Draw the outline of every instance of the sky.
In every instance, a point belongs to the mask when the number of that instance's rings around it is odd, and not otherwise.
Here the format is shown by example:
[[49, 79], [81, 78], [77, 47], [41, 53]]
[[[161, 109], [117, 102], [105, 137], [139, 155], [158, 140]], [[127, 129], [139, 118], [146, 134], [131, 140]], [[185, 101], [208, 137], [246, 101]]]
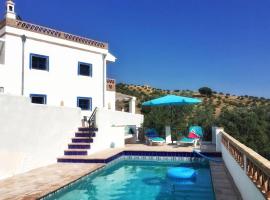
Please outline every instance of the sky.
[[[48, 0], [44, 1], [30, 0], [15, 0], [17, 13], [26, 21], [102, 41], [108, 42], [110, 52], [117, 57], [117, 61], [108, 66], [108, 76], [119, 82], [151, 86], [164, 89], [185, 89], [196, 90], [205, 85], [216, 91], [239, 95], [250, 95], [270, 98], [270, 0], [264, 0], [75, 0]], [[1, 0], [1, 12], [4, 16], [4, 6], [5, 0]]]

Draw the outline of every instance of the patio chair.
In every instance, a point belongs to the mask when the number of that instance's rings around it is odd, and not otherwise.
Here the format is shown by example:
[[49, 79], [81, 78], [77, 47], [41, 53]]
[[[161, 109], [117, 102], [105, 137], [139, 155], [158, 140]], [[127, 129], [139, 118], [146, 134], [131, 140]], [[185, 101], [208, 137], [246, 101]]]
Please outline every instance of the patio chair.
[[190, 145], [194, 145], [192, 146], [196, 147], [202, 138], [203, 136], [203, 131], [202, 127], [198, 126], [192, 126], [189, 128], [189, 132], [188, 137], [184, 137], [177, 141], [177, 145], [184, 145], [182, 144]]
[[156, 130], [154, 129], [148, 129], [147, 131], [146, 129], [145, 135], [146, 143], [152, 146], [153, 145], [164, 145], [165, 143], [165, 139], [162, 138], [158, 136], [158, 134]]

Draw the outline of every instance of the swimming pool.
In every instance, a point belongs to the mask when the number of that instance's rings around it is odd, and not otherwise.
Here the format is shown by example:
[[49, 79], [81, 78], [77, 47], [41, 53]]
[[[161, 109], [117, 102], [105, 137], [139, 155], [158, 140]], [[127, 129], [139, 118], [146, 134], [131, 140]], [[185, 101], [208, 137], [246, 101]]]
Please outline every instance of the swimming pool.
[[[44, 200], [72, 200], [76, 199], [85, 200], [134, 200], [138, 199], [153, 200], [174, 200], [178, 199], [193, 200], [197, 199], [204, 200], [208, 200], [215, 199], [212, 186], [211, 175], [208, 162], [206, 161], [202, 161], [186, 160], [174, 162], [170, 161], [158, 161], [136, 160], [122, 159], [121, 161], [115, 162], [94, 173], [86, 176], [65, 188], [60, 190], [55, 193], [44, 198]], [[193, 182], [187, 183], [183, 183], [169, 179], [166, 174], [168, 169], [174, 166], [180, 166], [189, 167], [197, 170], [197, 178]]]

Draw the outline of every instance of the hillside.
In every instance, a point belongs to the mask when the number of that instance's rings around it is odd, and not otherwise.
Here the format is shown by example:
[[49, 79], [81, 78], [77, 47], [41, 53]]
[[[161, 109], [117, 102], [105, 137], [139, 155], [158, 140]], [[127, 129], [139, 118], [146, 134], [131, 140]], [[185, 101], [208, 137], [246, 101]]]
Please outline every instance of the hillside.
[[[257, 97], [245, 95], [243, 96], [239, 96], [212, 91], [210, 88], [205, 89], [199, 88], [199, 92], [188, 90], [163, 90], [149, 86], [131, 85], [121, 83], [116, 86], [117, 92], [137, 97], [137, 103], [138, 111], [144, 114], [145, 118], [144, 123], [144, 127], [156, 128], [162, 136], [164, 133], [164, 126], [170, 124], [174, 131], [174, 136], [176, 139], [187, 133], [187, 127], [194, 124], [202, 126], [204, 131], [204, 140], [211, 140], [211, 130], [212, 126], [224, 127], [225, 131], [230, 134], [238, 140], [269, 159], [270, 159], [270, 105], [270, 100], [262, 97]], [[157, 107], [145, 108], [141, 106], [142, 102], [168, 94], [172, 94], [184, 96], [200, 98], [204, 102], [195, 106], [178, 106], [174, 107], [173, 111], [172, 121], [170, 121], [171, 112], [165, 107]]]
[[268, 99], [261, 97], [250, 96], [246, 95], [242, 96], [231, 95], [231, 94], [213, 91], [213, 94], [210, 96], [203, 95], [198, 92], [193, 91], [189, 90], [164, 90], [145, 85], [141, 86], [142, 85], [136, 85], [120, 83], [116, 87], [116, 91], [120, 93], [129, 95], [137, 97], [138, 105], [137, 103], [138, 109], [141, 109], [141, 103], [150, 99], [170, 94], [199, 98], [203, 100], [204, 103], [212, 105], [215, 109], [215, 115], [218, 116], [221, 112], [222, 109], [232, 109], [236, 107], [251, 107], [263, 105], [270, 105], [270, 99]]

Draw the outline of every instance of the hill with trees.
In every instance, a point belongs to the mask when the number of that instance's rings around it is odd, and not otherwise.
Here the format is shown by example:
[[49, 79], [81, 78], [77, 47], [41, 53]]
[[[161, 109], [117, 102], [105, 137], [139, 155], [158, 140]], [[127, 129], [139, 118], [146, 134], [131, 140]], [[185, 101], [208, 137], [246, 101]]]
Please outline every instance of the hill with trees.
[[164, 90], [148, 86], [119, 83], [116, 87], [117, 92], [137, 97], [137, 103], [138, 111], [145, 115], [144, 127], [153, 127], [157, 129], [161, 135], [164, 135], [164, 126], [171, 123], [170, 120], [171, 113], [169, 109], [165, 107], [141, 107], [142, 103], [148, 100], [171, 94], [199, 98], [204, 102], [194, 106], [176, 106], [173, 110], [173, 117], [172, 126], [175, 130], [174, 138], [178, 138], [182, 134], [186, 134], [187, 127], [191, 125], [199, 125], [203, 127], [205, 132], [205, 140], [211, 140], [211, 126], [219, 126], [224, 127], [225, 131], [243, 143], [269, 159], [270, 155], [270, 99], [246, 95], [240, 96], [214, 91], [208, 87], [199, 88], [198, 91], [184, 90]]

